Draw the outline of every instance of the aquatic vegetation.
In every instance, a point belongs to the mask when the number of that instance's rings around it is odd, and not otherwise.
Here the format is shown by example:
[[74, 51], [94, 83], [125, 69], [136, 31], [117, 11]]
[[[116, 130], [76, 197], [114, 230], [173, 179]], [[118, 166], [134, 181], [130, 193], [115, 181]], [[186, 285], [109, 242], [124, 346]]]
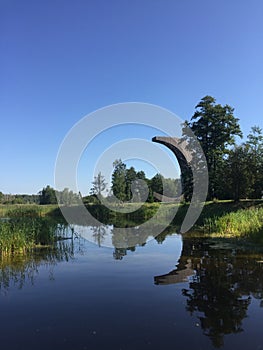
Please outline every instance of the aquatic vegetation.
[[204, 231], [214, 235], [227, 236], [231, 236], [249, 238], [259, 240], [263, 240], [263, 207], [258, 207], [260, 208], [241, 209], [234, 212], [229, 212], [222, 216], [214, 216], [210, 218], [206, 218], [204, 221]]
[[20, 216], [29, 215], [30, 212], [35, 212], [39, 216], [52, 215], [58, 207], [57, 205], [50, 205], [24, 204], [0, 204], [0, 217], [7, 217], [11, 215], [14, 216]]
[[8, 212], [8, 219], [4, 219], [0, 221], [0, 254], [7, 254], [15, 252], [25, 252], [39, 246], [51, 245], [59, 238], [61, 238], [61, 232], [58, 232], [57, 228], [58, 222], [50, 217], [42, 217], [37, 208], [31, 208], [24, 209], [15, 209]]
[[11, 221], [5, 221], [0, 223], [0, 250], [2, 254], [5, 253], [17, 251], [24, 251], [33, 247], [34, 242], [33, 239], [33, 235], [31, 230], [26, 230], [21, 226], [16, 225]]

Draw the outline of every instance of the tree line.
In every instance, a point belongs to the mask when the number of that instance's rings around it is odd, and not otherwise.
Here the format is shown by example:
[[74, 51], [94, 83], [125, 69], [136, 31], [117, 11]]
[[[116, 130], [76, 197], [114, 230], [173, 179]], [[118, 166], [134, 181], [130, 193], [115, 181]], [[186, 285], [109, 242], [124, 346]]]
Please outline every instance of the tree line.
[[[211, 96], [205, 96], [196, 106], [192, 118], [184, 124], [182, 139], [188, 139], [190, 147], [194, 144], [186, 129], [191, 128], [201, 146], [206, 158], [209, 180], [207, 200], [222, 199], [228, 199], [239, 200], [244, 198], [261, 199], [263, 195], [263, 136], [262, 129], [258, 126], [253, 126], [245, 141], [241, 142], [243, 135], [239, 123], [239, 119], [234, 116], [234, 108], [228, 105], [223, 105], [216, 103], [216, 99]], [[149, 180], [143, 171], [136, 171], [134, 167], [127, 168], [120, 158], [114, 162], [110, 189], [106, 195], [110, 200], [114, 195], [121, 201], [130, 201], [139, 202], [145, 199], [149, 202], [156, 200], [155, 193], [163, 194], [173, 198], [179, 196], [182, 189], [185, 201], [191, 201], [193, 186], [193, 178], [190, 166], [183, 169], [180, 179], [165, 179], [161, 174], [157, 174]], [[36, 195], [19, 194], [13, 195], [0, 193], [0, 204], [14, 203], [23, 204], [27, 203], [48, 204], [56, 204], [58, 199], [61, 204], [77, 204], [81, 196], [68, 189], [59, 192], [47, 185]], [[84, 197], [85, 202], [98, 202], [98, 197], [105, 194], [107, 184], [103, 175], [99, 173], [94, 179], [89, 196]], [[200, 161], [196, 168], [203, 166]]]
[[[160, 174], [158, 173], [150, 179], [146, 177], [144, 170], [136, 171], [132, 165], [129, 169], [121, 159], [116, 159], [113, 164], [114, 169], [111, 178], [111, 186], [110, 190], [107, 194], [107, 198], [109, 201], [115, 197], [122, 202], [137, 202], [146, 201], [151, 203], [157, 200], [154, 193], [163, 194], [165, 188], [165, 194], [167, 197], [174, 198], [180, 196], [181, 192], [181, 188], [180, 179], [165, 178]], [[92, 201], [92, 197], [98, 197], [102, 195], [107, 187], [107, 184], [103, 175], [99, 172], [97, 176], [95, 176], [90, 193], [91, 196], [85, 197], [83, 199]]]
[[58, 202], [65, 205], [76, 204], [78, 203], [80, 199], [79, 195], [70, 190], [66, 188], [62, 191], [58, 191], [53, 188], [49, 185], [48, 185], [36, 194], [28, 195], [30, 194], [4, 194], [0, 191], [0, 204], [38, 204], [42, 205], [47, 204], [57, 204]]

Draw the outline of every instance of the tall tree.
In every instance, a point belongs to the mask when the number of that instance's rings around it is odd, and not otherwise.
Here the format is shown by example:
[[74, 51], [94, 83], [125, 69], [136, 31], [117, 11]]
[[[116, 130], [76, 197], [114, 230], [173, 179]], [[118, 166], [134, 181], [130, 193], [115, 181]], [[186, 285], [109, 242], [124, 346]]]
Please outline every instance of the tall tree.
[[150, 181], [150, 184], [152, 191], [160, 194], [163, 194], [163, 176], [161, 174], [157, 173]]
[[63, 191], [56, 191], [56, 195], [60, 205], [61, 204], [62, 204], [67, 206], [81, 203], [81, 200], [79, 195], [75, 193], [71, 190], [68, 189], [70, 188], [64, 188]]
[[253, 190], [251, 194], [251, 198], [261, 198], [263, 195], [263, 136], [262, 129], [257, 126], [253, 126], [249, 135], [248, 134], [248, 139], [246, 143], [249, 148], [249, 165], [251, 173], [250, 179], [250, 183], [253, 187]]
[[190, 121], [187, 125], [191, 128], [201, 145], [206, 158], [209, 175], [209, 181], [208, 200], [219, 196], [221, 184], [220, 173], [220, 169], [223, 165], [225, 156], [229, 151], [229, 146], [235, 144], [235, 136], [243, 137], [238, 121], [240, 120], [233, 116], [234, 109], [228, 105], [216, 104], [216, 99], [210, 96], [206, 96], [195, 106], [196, 110]]
[[114, 196], [118, 198], [119, 200], [124, 201], [126, 200], [126, 165], [121, 161], [123, 160], [119, 159], [113, 162], [114, 169], [112, 175], [112, 189]]
[[134, 167], [130, 167], [130, 168], [126, 170], [126, 198], [128, 201], [131, 200], [132, 196], [132, 184], [136, 179], [137, 175]]
[[165, 178], [163, 179], [165, 188], [165, 193], [164, 193], [166, 196], [174, 198], [174, 197], [178, 197], [181, 193], [181, 184], [179, 179]]
[[134, 183], [134, 201], [137, 202], [146, 201], [149, 194], [148, 183], [148, 181], [144, 172], [145, 171], [138, 171], [136, 174], [136, 179]]
[[106, 189], [107, 185], [106, 180], [105, 182], [105, 177], [99, 172], [97, 176], [94, 177], [94, 181], [92, 183], [92, 187], [90, 191], [91, 195], [101, 196], [103, 191]]
[[229, 153], [228, 157], [225, 161], [224, 167], [222, 168], [221, 177], [222, 180], [221, 197], [227, 199], [233, 199], [236, 201], [240, 200], [241, 198], [245, 198], [249, 197], [252, 191], [251, 174], [250, 162], [249, 153], [249, 149], [247, 145], [244, 144], [239, 146], [235, 146]]
[[43, 190], [39, 192], [39, 200], [40, 204], [57, 204], [57, 200], [55, 190], [51, 187], [48, 185], [42, 189]]

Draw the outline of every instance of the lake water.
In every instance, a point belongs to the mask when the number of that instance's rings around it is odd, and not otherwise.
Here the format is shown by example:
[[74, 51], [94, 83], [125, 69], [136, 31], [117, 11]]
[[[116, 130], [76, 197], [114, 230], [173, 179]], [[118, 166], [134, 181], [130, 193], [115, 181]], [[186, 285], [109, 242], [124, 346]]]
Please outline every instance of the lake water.
[[1, 349], [7, 350], [20, 349], [71, 349], [77, 350], [90, 349], [117, 350], [140, 349], [204, 349], [263, 349], [263, 252], [231, 245], [226, 241], [210, 241], [202, 239], [185, 238], [175, 233], [163, 234], [157, 239], [149, 240], [145, 245], [126, 249], [103, 246], [101, 238], [109, 242], [109, 232], [104, 232], [103, 238], [95, 234], [90, 237], [91, 227], [74, 227], [83, 236], [93, 238], [99, 245], [82, 238], [60, 241], [56, 250], [44, 250], [26, 258], [19, 257], [1, 261], [0, 280], [0, 339]]

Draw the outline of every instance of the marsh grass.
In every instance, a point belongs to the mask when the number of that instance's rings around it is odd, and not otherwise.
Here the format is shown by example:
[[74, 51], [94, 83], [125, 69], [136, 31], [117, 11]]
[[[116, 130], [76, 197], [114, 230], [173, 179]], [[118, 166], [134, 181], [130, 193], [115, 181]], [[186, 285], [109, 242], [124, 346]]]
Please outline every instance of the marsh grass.
[[204, 219], [204, 223], [203, 227], [205, 232], [210, 234], [214, 236], [231, 237], [249, 238], [254, 240], [263, 241], [263, 207], [243, 209], [238, 210], [235, 212], [229, 212], [224, 215], [220, 216], [215, 215], [212, 217]]
[[39, 212], [38, 207], [32, 208], [15, 208], [6, 212], [8, 219], [2, 220], [0, 222], [0, 254], [8, 254], [16, 252], [24, 253], [38, 246], [43, 246], [52, 245], [58, 238], [57, 221], [47, 216], [43, 217], [41, 212]]
[[52, 215], [58, 207], [57, 205], [50, 205], [24, 204], [14, 204], [6, 205], [0, 204], [0, 218], [3, 218], [9, 216], [10, 212], [14, 215], [16, 212], [17, 216], [20, 216], [27, 215], [31, 211], [36, 213], [40, 216]]

